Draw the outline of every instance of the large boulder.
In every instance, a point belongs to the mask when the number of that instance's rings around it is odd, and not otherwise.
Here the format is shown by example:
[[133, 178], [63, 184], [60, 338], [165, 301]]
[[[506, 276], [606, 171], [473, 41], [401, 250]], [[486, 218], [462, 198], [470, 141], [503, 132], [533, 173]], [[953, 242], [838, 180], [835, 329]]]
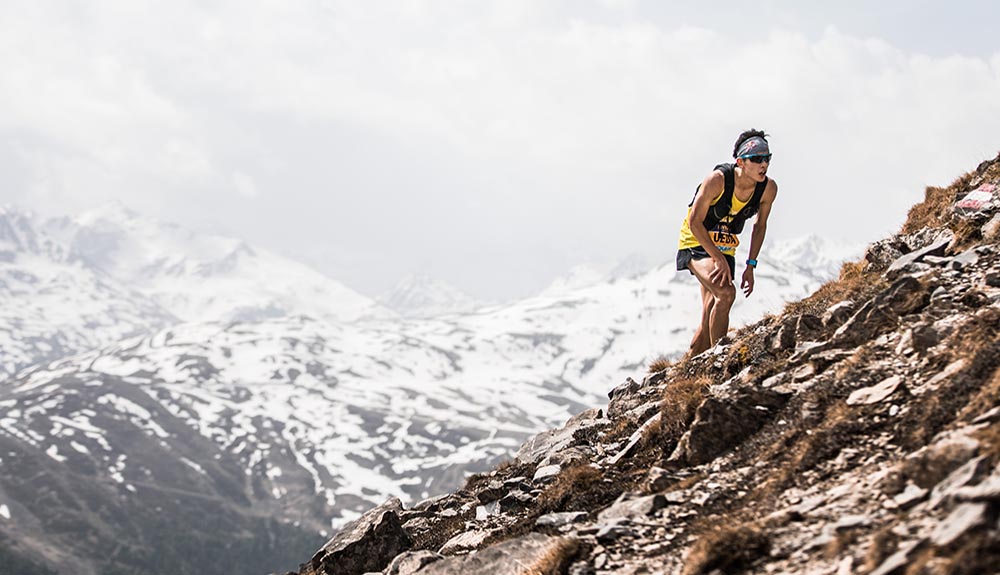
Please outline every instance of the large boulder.
[[744, 389], [728, 397], [710, 396], [697, 408], [694, 422], [680, 440], [670, 458], [670, 462], [700, 465], [709, 462], [733, 448], [756, 432], [782, 408], [787, 401], [788, 395], [765, 389]]
[[310, 564], [313, 573], [317, 575], [352, 575], [384, 570], [396, 556], [410, 548], [412, 544], [409, 537], [402, 527], [399, 517], [403, 507], [399, 499], [391, 498], [383, 504], [369, 511], [356, 520], [348, 524], [322, 547], [313, 557]]
[[517, 461], [527, 464], [537, 464], [548, 457], [552, 457], [569, 448], [580, 443], [588, 434], [593, 432], [597, 429], [607, 426], [610, 422], [603, 418], [603, 411], [597, 407], [583, 412], [569, 419], [563, 428], [544, 431], [529, 439], [523, 444], [516, 455]]
[[419, 575], [553, 575], [561, 573], [576, 553], [578, 543], [575, 538], [545, 536], [537, 533], [533, 533], [481, 549], [473, 554], [449, 557], [432, 563], [419, 571]]

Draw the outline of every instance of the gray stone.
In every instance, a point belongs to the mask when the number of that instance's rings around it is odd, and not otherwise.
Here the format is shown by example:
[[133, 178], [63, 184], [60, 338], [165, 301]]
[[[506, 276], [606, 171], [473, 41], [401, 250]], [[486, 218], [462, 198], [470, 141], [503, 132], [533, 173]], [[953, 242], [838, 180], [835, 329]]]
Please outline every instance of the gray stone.
[[601, 511], [598, 516], [598, 520], [605, 523], [615, 519], [628, 518], [639, 518], [649, 516], [667, 505], [667, 500], [663, 495], [657, 494], [638, 498], [630, 499], [625, 494], [617, 501], [607, 508]]
[[894, 503], [901, 509], [906, 510], [912, 507], [928, 496], [929, 490], [920, 487], [909, 481], [904, 490], [893, 498]]
[[954, 237], [948, 233], [924, 248], [910, 252], [897, 258], [886, 270], [886, 275], [891, 279], [897, 277], [903, 273], [910, 264], [920, 261], [924, 256], [931, 255], [942, 256]]
[[974, 486], [968, 486], [959, 488], [953, 492], [955, 499], [961, 501], [1000, 501], [1000, 474], [995, 473]]
[[[582, 461], [590, 461], [595, 459], [596, 450], [592, 447], [588, 445], [577, 445], [557, 452], [551, 453], [541, 460], [540, 466], [554, 465], [558, 465], [565, 468], [571, 466], [575, 463]], [[579, 428], [573, 436], [578, 440], [583, 440], [580, 436], [580, 431], [584, 428]]]
[[630, 377], [626, 379], [626, 381], [612, 389], [609, 393], [609, 400], [613, 401], [620, 398], [637, 393], [641, 387], [640, 384]]
[[949, 497], [955, 494], [959, 488], [966, 486], [987, 472], [988, 468], [988, 456], [980, 456], [971, 459], [956, 469], [932, 489], [929, 501], [931, 508], [936, 507]]
[[855, 311], [856, 305], [852, 300], [845, 300], [829, 308], [824, 314], [822, 318], [823, 326], [827, 329], [836, 329], [846, 321]]
[[847, 530], [871, 525], [872, 521], [869, 517], [862, 515], [845, 515], [838, 520], [834, 527], [838, 531]]
[[824, 326], [821, 318], [811, 314], [803, 314], [796, 319], [795, 337], [796, 341], [799, 342], [815, 339], [821, 332]]
[[675, 476], [666, 470], [657, 466], [652, 466], [647, 474], [646, 481], [646, 488], [651, 492], [656, 492], [664, 490], [675, 481]]
[[952, 269], [960, 270], [966, 267], [975, 265], [979, 261], [979, 257], [975, 250], [971, 249], [954, 256], [951, 260], [951, 265]]
[[332, 538], [312, 557], [311, 564], [314, 572], [320, 575], [330, 575], [348, 572], [356, 573], [384, 570], [393, 558], [410, 548], [412, 543], [402, 527], [399, 517], [402, 507], [398, 498], [391, 498], [383, 504], [369, 511], [356, 520], [348, 524]]
[[983, 225], [981, 230], [983, 237], [986, 241], [993, 242], [1000, 240], [1000, 213], [993, 216], [987, 223]]
[[918, 542], [913, 542], [907, 541], [900, 544], [898, 550], [893, 554], [888, 557], [874, 570], [868, 575], [898, 575], [903, 573], [910, 564], [911, 556], [914, 550], [918, 548]]
[[685, 464], [698, 465], [711, 461], [741, 443], [762, 427], [787, 401], [788, 396], [768, 389], [741, 389], [731, 397], [719, 397], [711, 396], [705, 399], [696, 411], [695, 419], [688, 430], [679, 441], [668, 461]]
[[948, 517], [941, 522], [931, 535], [932, 542], [939, 546], [947, 546], [959, 539], [962, 535], [971, 529], [983, 524], [986, 519], [987, 505], [983, 503], [964, 503], [955, 508]]
[[932, 325], [928, 324], [921, 324], [909, 329], [904, 333], [896, 350], [897, 354], [912, 353], [922, 354], [939, 342], [939, 335]]
[[871, 244], [866, 251], [864, 258], [867, 263], [865, 267], [865, 271], [880, 272], [884, 270], [894, 261], [903, 255], [904, 251], [910, 250], [896, 238], [889, 238]]
[[580, 522], [584, 520], [588, 517], [588, 513], [580, 511], [578, 512], [564, 512], [550, 513], [539, 517], [536, 521], [536, 526], [541, 527], [552, 527], [556, 528], [571, 524]]
[[902, 380], [899, 376], [893, 376], [874, 386], [856, 390], [850, 394], [846, 401], [847, 405], [868, 405], [880, 402], [886, 400], [901, 388], [905, 390]]
[[488, 537], [493, 534], [493, 530], [472, 530], [459, 533], [450, 539], [440, 548], [439, 553], [442, 555], [452, 555], [458, 553], [466, 552], [477, 549], [482, 546]]
[[524, 442], [515, 457], [520, 463], [536, 464], [543, 459], [573, 446], [580, 441], [576, 434], [580, 429], [594, 424], [592, 419], [581, 419], [571, 418], [564, 427], [541, 432]]
[[662, 414], [658, 411], [651, 417], [631, 435], [629, 440], [625, 447], [621, 449], [618, 453], [609, 460], [610, 465], [617, 465], [624, 457], [628, 456], [643, 439], [648, 429], [657, 424], [660, 421]]
[[538, 481], [544, 481], [558, 476], [561, 471], [561, 467], [557, 464], [553, 465], [550, 465], [538, 468], [533, 476], [533, 480]]
[[634, 530], [627, 526], [627, 522], [622, 520], [616, 520], [610, 523], [600, 526], [595, 536], [598, 541], [602, 543], [611, 543], [623, 537], [634, 535]]
[[427, 550], [420, 550], [418, 551], [410, 551], [400, 554], [389, 564], [388, 568], [384, 571], [385, 575], [412, 575], [420, 570], [427, 565], [443, 558], [441, 555]]
[[540, 573], [555, 573], [562, 572], [571, 560], [578, 547], [578, 541], [574, 538], [548, 536], [536, 533], [530, 534], [480, 549], [476, 553], [462, 556], [448, 557], [427, 566], [420, 571], [420, 575], [526, 575]]
[[1000, 272], [988, 272], [984, 277], [984, 281], [988, 286], [993, 287], [1000, 287]]
[[514, 512], [524, 510], [536, 499], [529, 493], [521, 491], [512, 491], [499, 500], [499, 509], [504, 513]]
[[769, 347], [772, 351], [777, 351], [790, 350], [795, 346], [796, 338], [796, 319], [794, 316], [785, 318], [770, 340]]

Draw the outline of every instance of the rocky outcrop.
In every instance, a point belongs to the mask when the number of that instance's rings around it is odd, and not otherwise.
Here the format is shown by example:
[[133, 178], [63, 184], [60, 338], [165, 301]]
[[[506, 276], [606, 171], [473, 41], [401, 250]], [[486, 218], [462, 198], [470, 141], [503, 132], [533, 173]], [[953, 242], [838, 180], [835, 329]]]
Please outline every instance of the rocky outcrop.
[[[631, 378], [611, 391], [606, 410], [591, 410], [527, 441], [512, 462], [470, 478], [463, 490], [398, 512], [416, 548], [374, 566], [388, 574], [490, 573], [649, 574], [784, 573], [992, 573], [1000, 559], [1000, 248], [989, 226], [999, 209], [1000, 157], [945, 190], [933, 189], [909, 217], [926, 225], [877, 243], [840, 279], [783, 313], [730, 335], [714, 348], [637, 381]], [[383, 539], [373, 531], [351, 529], [370, 545]], [[332, 567], [327, 549], [316, 556]]]
[[394, 498], [371, 510], [358, 519], [348, 524], [323, 546], [314, 556], [308, 566], [304, 566], [302, 572], [311, 575], [344, 575], [383, 570], [396, 557], [410, 547], [412, 541], [402, 527], [399, 516], [402, 511], [401, 501]]

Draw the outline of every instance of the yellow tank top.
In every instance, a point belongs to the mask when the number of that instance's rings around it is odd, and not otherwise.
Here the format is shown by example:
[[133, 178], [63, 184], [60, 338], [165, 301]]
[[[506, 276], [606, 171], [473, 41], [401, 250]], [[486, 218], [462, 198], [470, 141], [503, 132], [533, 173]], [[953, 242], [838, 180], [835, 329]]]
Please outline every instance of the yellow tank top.
[[[732, 221], [732, 217], [739, 213], [750, 200], [742, 201], [733, 193], [732, 203], [729, 216], [723, 219], [713, 230], [708, 230], [713, 242], [724, 255], [735, 256], [736, 250], [739, 244], [739, 236], [728, 232], [728, 224]], [[688, 211], [682, 223], [679, 240], [678, 249], [687, 249], [701, 246], [691, 231], [688, 222], [692, 208], [689, 207]], [[712, 202], [712, 206], [722, 197], [724, 190]]]

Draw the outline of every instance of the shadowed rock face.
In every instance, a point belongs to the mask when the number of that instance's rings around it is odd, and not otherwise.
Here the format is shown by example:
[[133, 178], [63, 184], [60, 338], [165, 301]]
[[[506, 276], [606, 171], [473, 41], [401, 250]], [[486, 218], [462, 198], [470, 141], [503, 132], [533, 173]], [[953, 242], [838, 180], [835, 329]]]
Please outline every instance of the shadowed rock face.
[[391, 560], [411, 546], [411, 541], [399, 522], [399, 514], [402, 510], [402, 505], [398, 499], [393, 498], [365, 514], [357, 520], [347, 525], [316, 554], [311, 561], [312, 574], [321, 575], [334, 575], [369, 572], [385, 568]]
[[[383, 574], [655, 573], [689, 575], [716, 573], [905, 573], [924, 565], [924, 572], [992, 573], [1000, 559], [1000, 262], [1000, 247], [988, 226], [1000, 208], [1000, 195], [973, 211], [950, 206], [972, 190], [989, 190], [1000, 181], [1000, 156], [964, 178], [910, 214], [938, 224], [874, 244], [859, 275], [831, 284], [779, 317], [766, 319], [735, 334], [714, 348], [637, 381], [630, 378], [610, 392], [607, 409], [585, 413], [526, 442], [514, 461], [469, 479], [463, 490], [398, 511], [403, 531], [411, 536], [414, 548], [387, 562]], [[693, 396], [697, 406], [689, 419], [667, 410], [682, 392]], [[707, 377], [707, 388], [690, 385]]]

